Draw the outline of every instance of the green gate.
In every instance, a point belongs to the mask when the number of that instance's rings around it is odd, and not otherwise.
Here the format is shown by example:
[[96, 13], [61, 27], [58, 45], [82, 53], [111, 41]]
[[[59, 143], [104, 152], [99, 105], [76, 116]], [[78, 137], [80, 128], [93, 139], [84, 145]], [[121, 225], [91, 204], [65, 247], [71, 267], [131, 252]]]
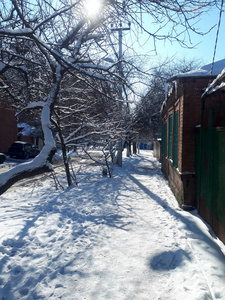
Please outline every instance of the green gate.
[[197, 206], [199, 214], [209, 223], [217, 235], [225, 242], [225, 128], [213, 128], [212, 114], [207, 129], [203, 128], [196, 130], [196, 162], [195, 166], [197, 183]]
[[214, 158], [213, 162], [214, 166], [213, 175], [213, 199], [214, 197], [213, 206], [213, 228], [217, 235], [225, 242], [225, 128], [215, 128], [214, 133]]

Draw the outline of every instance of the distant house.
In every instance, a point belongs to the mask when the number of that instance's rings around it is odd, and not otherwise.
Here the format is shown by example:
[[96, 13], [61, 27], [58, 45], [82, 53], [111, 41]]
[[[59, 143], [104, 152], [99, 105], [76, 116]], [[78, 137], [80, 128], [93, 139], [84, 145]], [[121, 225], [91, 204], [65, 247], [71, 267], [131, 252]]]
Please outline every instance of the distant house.
[[7, 153], [8, 150], [10, 146], [17, 138], [17, 123], [15, 115], [15, 111], [12, 107], [8, 105], [2, 100], [0, 100], [0, 152]]
[[43, 146], [43, 142], [41, 130], [37, 129], [37, 128], [26, 123], [18, 123], [17, 128], [18, 128], [17, 139], [18, 140], [26, 142], [29, 142], [35, 145], [36, 146], [38, 146], [39, 150], [41, 150]]
[[[207, 87], [210, 81], [216, 77], [225, 67], [225, 59], [215, 62], [212, 74], [211, 73], [211, 64], [206, 65], [197, 70], [185, 73], [179, 74], [171, 78], [169, 78], [167, 82], [170, 86], [166, 99], [162, 109], [162, 119], [163, 123], [162, 134], [162, 156], [161, 154], [162, 169], [167, 178], [172, 189], [180, 205], [186, 208], [196, 207], [197, 203], [196, 190], [197, 189], [196, 182], [195, 162], [196, 152], [196, 132], [198, 129], [201, 122], [201, 97], [203, 89]], [[205, 147], [211, 147], [211, 145], [206, 143]]]

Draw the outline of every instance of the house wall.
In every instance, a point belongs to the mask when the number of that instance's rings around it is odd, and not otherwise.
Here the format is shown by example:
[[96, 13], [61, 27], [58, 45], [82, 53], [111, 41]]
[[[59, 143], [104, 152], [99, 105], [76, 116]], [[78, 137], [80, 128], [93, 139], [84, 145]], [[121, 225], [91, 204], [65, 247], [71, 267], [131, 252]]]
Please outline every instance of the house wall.
[[[179, 124], [178, 131], [178, 166], [177, 168], [173, 166], [173, 159], [168, 159], [168, 156], [165, 157], [163, 154], [161, 157], [162, 165], [162, 170], [168, 180], [170, 187], [174, 194], [179, 204], [182, 205], [184, 200], [184, 194], [183, 185], [180, 173], [180, 170], [182, 170], [182, 156], [183, 124], [183, 87], [184, 86], [180, 85], [176, 88], [175, 86], [172, 93], [168, 99], [165, 107], [162, 113], [162, 117], [163, 123], [167, 122], [167, 155], [168, 155], [168, 145], [169, 125], [168, 127], [169, 120], [169, 116], [172, 114], [174, 117], [175, 112], [178, 111]], [[172, 158], [173, 158], [173, 153], [174, 151], [172, 142]], [[172, 138], [173, 140], [173, 135]]]
[[17, 140], [21, 140], [20, 141], [32, 143], [33, 145], [37, 146], [40, 151], [43, 147], [44, 143], [41, 137], [34, 137], [19, 135], [18, 137], [17, 135]]
[[171, 189], [173, 192], [180, 206], [183, 204], [184, 194], [183, 187], [183, 183], [179, 172], [178, 169], [174, 168], [171, 160], [168, 159], [162, 155], [161, 161], [162, 165], [162, 170], [168, 181]]
[[161, 140], [156, 140], [158, 141], [153, 141], [153, 155], [160, 163], [161, 161]]
[[[185, 78], [181, 78], [177, 80], [177, 85], [175, 85], [171, 94], [168, 98], [166, 105], [163, 110], [162, 115], [163, 123], [167, 122], [168, 125], [169, 116], [177, 111], [179, 116], [178, 141], [178, 167], [173, 167], [173, 159], [169, 159], [168, 156], [162, 158], [162, 170], [168, 179], [170, 186], [176, 197], [180, 205], [192, 206], [196, 206], [196, 189], [195, 166], [195, 127], [200, 124], [201, 114], [201, 97], [202, 89], [208, 85], [208, 78], [200, 78], [189, 77]], [[168, 152], [168, 142], [169, 126], [167, 126], [167, 154]]]
[[15, 110], [10, 108], [5, 107], [0, 103], [0, 152], [8, 153], [7, 152], [10, 146], [17, 138], [17, 124], [15, 116]]
[[203, 88], [207, 86], [209, 79], [201, 78], [186, 78], [183, 83], [184, 95], [183, 116], [182, 151], [182, 167], [181, 172], [186, 172], [195, 173], [195, 127], [200, 124], [201, 112], [201, 96]]

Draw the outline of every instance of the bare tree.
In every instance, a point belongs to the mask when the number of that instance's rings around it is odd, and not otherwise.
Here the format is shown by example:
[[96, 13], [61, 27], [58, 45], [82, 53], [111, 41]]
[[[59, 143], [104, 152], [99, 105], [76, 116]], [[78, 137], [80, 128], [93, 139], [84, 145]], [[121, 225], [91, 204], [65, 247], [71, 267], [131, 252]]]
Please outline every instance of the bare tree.
[[[72, 185], [72, 177], [69, 165], [69, 159], [67, 155], [67, 148], [73, 149], [82, 148], [89, 157], [92, 158], [90, 154], [87, 152], [86, 145], [93, 146], [98, 146], [98, 148], [102, 149], [103, 161], [99, 161], [99, 163], [107, 167], [109, 175], [112, 175], [113, 158], [113, 150], [119, 137], [123, 134], [124, 125], [120, 118], [120, 114], [117, 103], [115, 102], [116, 94], [116, 88], [107, 82], [90, 78], [88, 82], [77, 80], [69, 74], [63, 80], [57, 103], [55, 106], [51, 119], [57, 131], [58, 143], [61, 146], [63, 154], [63, 159], [67, 176], [68, 185]], [[95, 88], [90, 87], [90, 82]], [[109, 158], [112, 163], [109, 163]]]
[[170, 77], [179, 73], [184, 73], [198, 68], [201, 64], [201, 59], [193, 59], [189, 60], [185, 58], [176, 61], [174, 60], [167, 64], [162, 63], [161, 67], [157, 67], [154, 71], [152, 75], [149, 83], [149, 87], [147, 92], [141, 99], [137, 104], [135, 110], [135, 127], [134, 125], [135, 130], [139, 132], [139, 136], [142, 138], [154, 139], [161, 138], [161, 115], [160, 111], [163, 103], [165, 99], [165, 88], [166, 80]]
[[[215, 4], [214, 1], [158, 1], [132, 0], [126, 1], [106, 0], [102, 2], [101, 14], [91, 20], [87, 17], [85, 5], [86, 1], [78, 0], [35, 0], [31, 1], [25, 0], [2, 0], [0, 4], [0, 15], [1, 61], [0, 66], [1, 86], [7, 95], [6, 99], [12, 99], [18, 109], [36, 109], [40, 110], [42, 128], [44, 139], [44, 146], [40, 154], [32, 161], [14, 168], [0, 176], [0, 193], [4, 191], [17, 180], [33, 174], [52, 169], [51, 160], [55, 152], [55, 141], [53, 136], [51, 119], [58, 101], [63, 79], [68, 73], [76, 78], [82, 80], [91, 85], [88, 78], [111, 82], [126, 81], [120, 76], [116, 67], [118, 60], [114, 64], [106, 65], [103, 61], [110, 53], [114, 53], [115, 49], [110, 50], [110, 23], [116, 23], [117, 19], [121, 22], [133, 22], [134, 26], [140, 27], [155, 39], [166, 39], [175, 40], [185, 45], [185, 35], [189, 35], [190, 31], [196, 32], [194, 24], [203, 11]], [[158, 31], [150, 32], [146, 27], [141, 17], [147, 13], [151, 21], [158, 23]], [[161, 34], [162, 30], [167, 28], [167, 24], [171, 24], [168, 33]]]

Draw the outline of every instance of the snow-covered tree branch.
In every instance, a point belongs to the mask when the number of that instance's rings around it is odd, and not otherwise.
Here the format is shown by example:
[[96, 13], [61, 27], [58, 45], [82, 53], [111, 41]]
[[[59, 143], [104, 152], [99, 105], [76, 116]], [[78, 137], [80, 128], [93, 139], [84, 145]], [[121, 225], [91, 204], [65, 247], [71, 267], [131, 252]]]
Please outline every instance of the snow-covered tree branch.
[[[115, 137], [115, 127], [119, 137], [121, 129], [126, 122], [116, 102], [122, 100], [119, 93], [122, 80], [128, 86], [128, 78], [118, 71], [118, 64], [122, 64], [111, 42], [111, 24], [119, 22], [132, 22], [135, 28], [141, 28], [155, 39], [165, 39], [176, 40], [186, 45], [185, 34], [195, 30], [195, 22], [203, 11], [214, 5], [216, 1], [158, 1], [138, 0], [124, 1], [108, 0], [102, 1], [101, 11], [92, 19], [88, 17], [85, 6], [86, 0], [60, 0], [56, 1], [48, 0], [1, 0], [0, 5], [0, 77], [1, 97], [3, 101], [11, 102], [18, 112], [26, 109], [39, 108], [44, 139], [44, 146], [39, 155], [32, 162], [23, 164], [8, 172], [0, 175], [0, 193], [7, 189], [11, 184], [20, 178], [45, 170], [51, 170], [51, 159], [56, 148], [52, 129], [59, 123], [64, 122], [66, 128], [71, 127], [66, 134], [61, 132], [64, 141], [71, 141], [68, 136], [75, 138], [74, 132], [90, 117], [93, 123], [110, 124], [109, 128], [102, 126], [102, 131], [108, 130], [108, 136], [112, 132]], [[100, 95], [105, 95], [105, 100], [113, 110], [107, 109], [105, 117], [96, 110], [94, 114], [87, 110], [87, 103], [96, 96], [95, 91]], [[69, 104], [65, 99], [71, 97], [71, 93], [63, 93], [64, 80], [69, 77], [74, 78], [69, 81], [71, 86], [76, 82], [81, 82], [78, 86], [82, 91], [75, 94], [75, 102]], [[77, 122], [77, 129], [72, 126], [66, 117], [69, 109], [76, 112], [85, 111], [87, 116]], [[143, 14], [148, 15], [150, 22], [158, 23], [158, 30], [150, 32], [143, 18]], [[109, 53], [114, 55], [114, 62], [110, 64], [105, 61]], [[165, 33], [168, 24], [171, 24], [169, 31]], [[90, 136], [89, 132], [85, 132], [85, 137]], [[109, 94], [106, 89], [115, 91]], [[107, 117], [111, 122], [107, 123]], [[100, 83], [104, 81], [105, 85]]]

